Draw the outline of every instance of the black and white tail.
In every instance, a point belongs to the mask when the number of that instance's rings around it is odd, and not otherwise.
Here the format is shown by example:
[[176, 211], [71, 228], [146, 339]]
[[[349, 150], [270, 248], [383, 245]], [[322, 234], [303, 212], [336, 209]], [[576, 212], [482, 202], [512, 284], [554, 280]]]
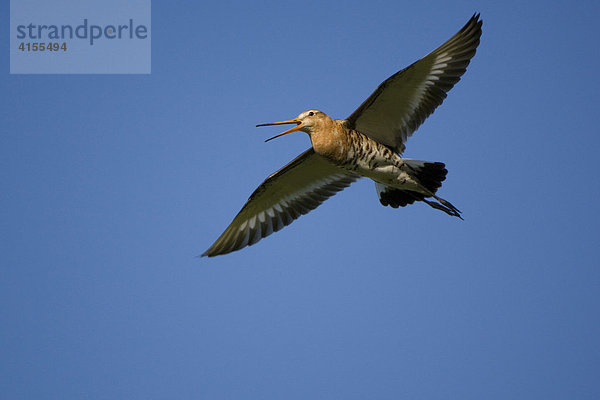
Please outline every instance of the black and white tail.
[[[425, 189], [431, 193], [430, 195], [408, 190], [402, 190], [376, 182], [375, 184], [381, 204], [385, 206], [390, 206], [394, 208], [403, 207], [416, 201], [421, 201], [452, 216], [455, 216], [462, 219], [460, 211], [449, 202], [435, 195], [436, 191], [440, 188], [447, 175], [447, 170], [444, 163], [438, 162], [431, 162], [405, 159], [406, 164], [414, 171], [414, 175]], [[433, 197], [437, 201], [425, 199]]]

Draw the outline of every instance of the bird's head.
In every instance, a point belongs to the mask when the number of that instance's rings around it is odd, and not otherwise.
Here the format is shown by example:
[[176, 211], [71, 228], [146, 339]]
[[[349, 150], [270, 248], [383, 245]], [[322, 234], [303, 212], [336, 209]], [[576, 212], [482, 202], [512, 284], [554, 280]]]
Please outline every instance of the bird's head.
[[332, 123], [331, 118], [321, 111], [315, 110], [307, 110], [298, 115], [296, 118], [289, 120], [271, 123], [260, 124], [256, 127], [263, 126], [290, 124], [296, 124], [296, 126], [292, 128], [266, 140], [269, 141], [276, 138], [293, 132], [302, 131], [310, 135], [314, 132], [325, 128]]

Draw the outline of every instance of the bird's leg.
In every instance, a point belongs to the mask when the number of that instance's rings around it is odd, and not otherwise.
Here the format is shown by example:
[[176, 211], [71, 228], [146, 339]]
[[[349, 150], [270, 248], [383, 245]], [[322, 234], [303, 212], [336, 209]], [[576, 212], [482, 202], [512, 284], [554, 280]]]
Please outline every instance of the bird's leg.
[[[463, 219], [461, 215], [461, 211], [454, 206], [449, 202], [435, 195], [431, 196], [436, 199], [442, 206], [448, 210], [449, 211], [443, 210], [444, 211], [450, 215], [452, 215], [458, 217], [458, 218]], [[435, 208], [442, 209], [437, 207], [433, 206]], [[430, 204], [431, 205], [429, 201], [428, 204]]]

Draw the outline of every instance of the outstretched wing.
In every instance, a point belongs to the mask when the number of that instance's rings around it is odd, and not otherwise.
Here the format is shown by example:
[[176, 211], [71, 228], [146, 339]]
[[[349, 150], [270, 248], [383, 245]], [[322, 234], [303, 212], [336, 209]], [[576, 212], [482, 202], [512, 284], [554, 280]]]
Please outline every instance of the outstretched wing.
[[281, 169], [268, 177], [252, 194], [242, 209], [218, 239], [202, 256], [210, 257], [229, 253], [250, 245], [290, 224], [294, 220], [319, 206], [322, 202], [348, 186], [359, 177], [334, 165], [317, 154], [310, 148]]
[[448, 92], [460, 79], [474, 54], [480, 41], [482, 21], [478, 19], [480, 14], [475, 14], [460, 31], [433, 52], [387, 79], [363, 103], [354, 113], [347, 118], [347, 126], [360, 132], [400, 153], [404, 151], [404, 143], [446, 97]]

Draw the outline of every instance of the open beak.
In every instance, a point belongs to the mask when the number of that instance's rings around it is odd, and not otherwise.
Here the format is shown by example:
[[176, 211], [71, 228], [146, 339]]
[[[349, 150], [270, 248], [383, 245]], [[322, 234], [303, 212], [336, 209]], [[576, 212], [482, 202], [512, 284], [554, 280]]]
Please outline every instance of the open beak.
[[279, 121], [281, 122], [268, 123], [256, 125], [257, 127], [266, 126], [276, 125], [291, 124], [296, 124], [298, 125], [277, 135], [266, 140], [264, 141], [267, 142], [278, 137], [294, 132], [301, 130], [303, 126], [300, 120], [296, 119], [291, 119], [293, 120]]

